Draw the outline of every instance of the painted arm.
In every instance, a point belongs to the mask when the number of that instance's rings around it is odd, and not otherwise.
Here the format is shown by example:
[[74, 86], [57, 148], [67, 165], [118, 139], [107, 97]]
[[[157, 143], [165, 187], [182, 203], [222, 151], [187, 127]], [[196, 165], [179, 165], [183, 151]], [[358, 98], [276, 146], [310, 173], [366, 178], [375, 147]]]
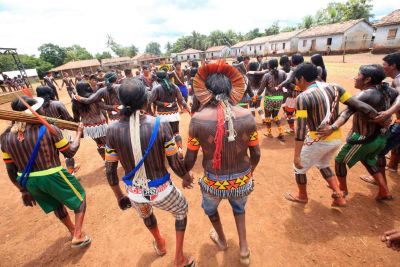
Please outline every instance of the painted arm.
[[176, 85], [175, 87], [176, 91], [176, 95], [177, 101], [181, 108], [183, 107], [188, 113], [189, 111], [187, 105], [178, 87]]
[[76, 102], [74, 103], [73, 101], [72, 105], [73, 119], [76, 122], [80, 122], [80, 114], [79, 109]]
[[[76, 133], [75, 139], [70, 143], [63, 137], [61, 132], [58, 128], [56, 129], [59, 134], [59, 136], [56, 141], [57, 141], [56, 146], [61, 153], [67, 158], [71, 158], [74, 157], [80, 146], [80, 140], [82, 136], [83, 132], [83, 125], [84, 124], [80, 123]], [[63, 143], [64, 142], [65, 143], [66, 141], [65, 147]]]
[[198, 137], [196, 137], [196, 126], [194, 122], [192, 121], [195, 119], [191, 118], [193, 119], [190, 121], [189, 130], [189, 136], [187, 145], [187, 149], [184, 161], [185, 162], [185, 166], [188, 171], [192, 170], [193, 167], [197, 159], [198, 152], [200, 148], [200, 143]]
[[294, 83], [295, 76], [294, 75], [294, 71], [291, 71], [287, 76], [285, 81], [284, 81], [277, 86], [278, 88], [289, 87], [289, 85]]
[[267, 76], [269, 75], [265, 74], [262, 79], [260, 85], [260, 86], [257, 93], [258, 96], [262, 95], [262, 94], [264, 91], [267, 85], [267, 79], [268, 81]]
[[69, 121], [74, 121], [74, 119], [70, 114], [64, 105], [60, 101], [60, 105], [57, 107], [59, 114], [60, 112], [61, 117], [59, 118], [61, 119]]
[[95, 102], [99, 101], [103, 98], [106, 88], [102, 88], [98, 90], [93, 94], [92, 94], [88, 97], [87, 98], [78, 96], [76, 96], [77, 101], [78, 101], [84, 104], [91, 104]]

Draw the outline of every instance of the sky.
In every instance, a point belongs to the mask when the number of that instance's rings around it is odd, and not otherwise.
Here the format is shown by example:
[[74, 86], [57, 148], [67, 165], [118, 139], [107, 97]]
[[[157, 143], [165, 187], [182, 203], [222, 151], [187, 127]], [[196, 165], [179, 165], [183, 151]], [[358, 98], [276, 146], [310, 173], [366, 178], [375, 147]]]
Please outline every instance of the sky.
[[[218, 1], [198, 0], [125, 0], [99, 1], [71, 0], [65, 1], [43, 0], [0, 0], [0, 47], [8, 47], [17, 48], [19, 53], [34, 55], [39, 55], [37, 48], [44, 43], [52, 43], [63, 47], [78, 44], [86, 48], [93, 54], [104, 51], [110, 51], [106, 46], [106, 35], [111, 34], [115, 41], [125, 46], [133, 44], [138, 47], [140, 52], [144, 52], [146, 45], [152, 41], [159, 42], [163, 51], [167, 42], [173, 42], [181, 36], [190, 34], [194, 30], [203, 34], [207, 34], [214, 30], [232, 30], [244, 33], [258, 27], [262, 31], [275, 21], [279, 21], [279, 26], [297, 25], [305, 15], [314, 15], [317, 10], [326, 6], [331, 0], [297, 0], [275, 1], [258, 0], [242, 1], [222, 0]], [[373, 11], [376, 20], [400, 7], [400, 2], [392, 0], [375, 0]]]

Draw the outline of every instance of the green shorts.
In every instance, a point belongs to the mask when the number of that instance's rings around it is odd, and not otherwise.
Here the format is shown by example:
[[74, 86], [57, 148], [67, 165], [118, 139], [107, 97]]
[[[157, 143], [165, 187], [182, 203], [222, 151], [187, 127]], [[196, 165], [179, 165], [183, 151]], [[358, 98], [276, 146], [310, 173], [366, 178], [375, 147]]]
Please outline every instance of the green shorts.
[[[342, 148], [338, 154], [335, 160], [339, 163], [344, 163], [350, 168], [354, 166], [357, 162], [361, 161], [365, 163], [370, 166], [375, 166], [377, 163], [377, 157], [380, 151], [385, 148], [386, 142], [386, 137], [378, 135], [374, 140], [368, 143], [364, 144], [352, 144], [346, 143]], [[357, 133], [353, 133], [350, 139], [353, 140], [360, 140], [361, 135]]]
[[[72, 210], [78, 209], [85, 197], [85, 191], [77, 179], [61, 166], [42, 171], [32, 172], [28, 179], [26, 187], [28, 191], [43, 210], [45, 213], [49, 213], [64, 205]], [[18, 181], [20, 178], [18, 175]]]

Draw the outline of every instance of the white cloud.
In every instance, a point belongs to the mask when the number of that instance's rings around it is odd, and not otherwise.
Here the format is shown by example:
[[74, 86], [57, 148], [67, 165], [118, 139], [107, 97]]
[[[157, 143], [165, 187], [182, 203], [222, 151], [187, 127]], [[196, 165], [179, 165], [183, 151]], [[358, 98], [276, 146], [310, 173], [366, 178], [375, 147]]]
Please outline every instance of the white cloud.
[[[257, 0], [240, 2], [226, 0], [216, 1], [190, 0], [162, 0], [130, 1], [114, 0], [101, 5], [97, 2], [79, 0], [62, 1], [40, 0], [34, 1], [12, 0], [1, 0], [0, 5], [0, 18], [1, 37], [0, 46], [5, 47], [16, 47], [20, 53], [38, 54], [37, 48], [42, 44], [50, 42], [62, 46], [68, 46], [74, 44], [79, 44], [94, 53], [106, 50], [105, 41], [106, 34], [110, 33], [116, 41], [124, 45], [136, 44], [142, 52], [149, 41], [158, 41], [163, 47], [167, 41], [174, 42], [180, 35], [187, 34], [194, 30], [206, 34], [213, 30], [226, 30], [231, 29], [244, 33], [257, 27], [263, 30], [277, 20], [283, 26], [299, 22], [306, 15], [313, 15], [319, 8], [324, 7], [333, 0], [316, 0], [300, 1], [296, 0], [274, 1]], [[374, 14], [379, 18], [397, 7], [393, 0], [376, 0], [374, 4]]]

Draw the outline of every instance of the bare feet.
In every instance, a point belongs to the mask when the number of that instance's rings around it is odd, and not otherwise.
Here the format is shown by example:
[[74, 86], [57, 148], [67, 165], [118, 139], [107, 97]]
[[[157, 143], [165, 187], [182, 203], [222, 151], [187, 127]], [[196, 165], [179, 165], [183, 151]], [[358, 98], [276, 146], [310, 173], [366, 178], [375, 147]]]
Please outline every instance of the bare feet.
[[227, 243], [220, 240], [220, 239], [217, 232], [216, 232], [214, 228], [212, 230], [211, 228], [209, 235], [211, 240], [217, 245], [220, 250], [225, 251], [228, 247]]
[[381, 196], [383, 195], [378, 194], [375, 199], [375, 200], [379, 202], [386, 201], [390, 201], [394, 200], [393, 196], [391, 195]]
[[387, 247], [392, 249], [396, 251], [400, 251], [400, 232], [397, 230], [394, 229], [386, 232], [385, 232], [383, 236], [381, 236], [381, 241], [386, 243]]
[[180, 262], [175, 261], [175, 267], [194, 267], [195, 265], [195, 260], [193, 256], [191, 256], [188, 258], [183, 256], [179, 261]]
[[287, 191], [284, 195], [285, 199], [292, 202], [303, 204], [307, 204], [308, 202], [308, 198], [302, 198], [299, 196], [294, 196], [296, 195], [288, 192]]

